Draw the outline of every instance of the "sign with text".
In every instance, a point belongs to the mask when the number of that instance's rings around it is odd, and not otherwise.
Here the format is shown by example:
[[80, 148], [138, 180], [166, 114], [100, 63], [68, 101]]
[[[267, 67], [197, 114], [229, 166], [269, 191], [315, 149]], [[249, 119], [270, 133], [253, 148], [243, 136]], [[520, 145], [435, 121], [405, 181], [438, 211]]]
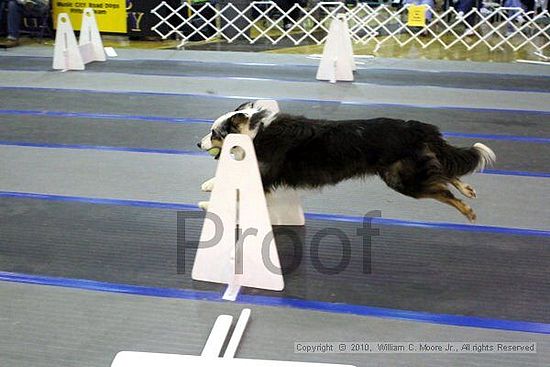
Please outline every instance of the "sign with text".
[[411, 27], [426, 27], [426, 15], [427, 7], [424, 5], [412, 5], [408, 7], [408, 20], [407, 25]]
[[[126, 0], [94, 0], [90, 1], [52, 1], [52, 7], [55, 23], [59, 13], [68, 13], [74, 30], [80, 30], [83, 10], [88, 7], [94, 10], [95, 15], [98, 26], [100, 32], [123, 33], [127, 32]], [[55, 29], [58, 24], [54, 24]]]

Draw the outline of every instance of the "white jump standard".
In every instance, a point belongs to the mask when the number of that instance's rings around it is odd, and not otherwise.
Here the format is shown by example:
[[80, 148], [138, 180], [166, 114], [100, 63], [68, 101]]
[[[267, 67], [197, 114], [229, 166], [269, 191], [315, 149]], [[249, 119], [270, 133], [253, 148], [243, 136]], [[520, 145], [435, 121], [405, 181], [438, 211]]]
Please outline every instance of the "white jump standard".
[[[230, 134], [226, 138], [220, 154], [215, 180], [224, 184], [214, 185], [208, 206], [207, 215], [203, 226], [191, 278], [198, 280], [228, 284], [228, 290], [224, 298], [234, 301], [241, 286], [280, 291], [284, 288], [284, 283], [259, 169], [252, 141], [249, 136], [238, 134]], [[209, 243], [213, 239], [218, 239], [214, 245]], [[240, 151], [232, 155], [236, 150]]]
[[106, 61], [106, 55], [98, 28], [93, 9], [87, 7], [83, 12], [78, 45], [70, 19], [67, 13], [60, 13], [58, 16], [53, 61], [53, 69], [58, 70], [85, 70], [85, 64], [95, 61]]

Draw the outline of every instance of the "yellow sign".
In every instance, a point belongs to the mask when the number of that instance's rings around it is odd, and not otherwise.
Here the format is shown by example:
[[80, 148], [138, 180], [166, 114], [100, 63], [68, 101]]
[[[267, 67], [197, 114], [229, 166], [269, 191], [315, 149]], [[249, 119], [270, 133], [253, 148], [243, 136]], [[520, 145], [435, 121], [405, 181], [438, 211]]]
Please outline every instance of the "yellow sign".
[[100, 32], [127, 33], [126, 0], [95, 0], [93, 1], [53, 1], [52, 6], [54, 17], [54, 28], [56, 28], [57, 17], [59, 13], [67, 13], [70, 19], [74, 30], [80, 30], [82, 19], [82, 13], [85, 8], [92, 8], [94, 11], [99, 30]]
[[407, 25], [411, 27], [426, 27], [426, 13], [427, 7], [424, 5], [412, 5], [408, 7], [408, 18]]

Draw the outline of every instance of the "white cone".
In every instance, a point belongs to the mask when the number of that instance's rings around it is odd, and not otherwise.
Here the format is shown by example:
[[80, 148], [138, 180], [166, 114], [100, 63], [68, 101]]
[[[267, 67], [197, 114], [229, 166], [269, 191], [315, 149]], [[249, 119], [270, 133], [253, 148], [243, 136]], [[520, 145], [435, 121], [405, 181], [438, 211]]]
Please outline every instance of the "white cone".
[[338, 18], [333, 20], [330, 26], [329, 33], [325, 45], [316, 78], [319, 80], [327, 80], [334, 84], [337, 81], [354, 81], [353, 71], [356, 67], [353, 58], [353, 52], [347, 23], [344, 17], [339, 16]]
[[98, 29], [97, 23], [95, 18], [95, 14], [92, 8], [85, 8], [83, 14], [81, 27], [80, 31], [79, 46], [83, 61], [85, 64], [93, 61], [106, 61], [106, 57], [100, 33]]
[[[274, 239], [262, 183], [254, 148], [249, 136], [238, 134], [230, 134], [225, 138], [215, 177], [215, 184], [209, 202], [207, 215], [203, 227], [192, 273], [192, 279], [227, 284], [229, 289], [237, 289], [241, 286], [281, 291], [284, 287], [284, 282]], [[230, 152], [235, 145], [244, 150], [244, 158], [240, 160], [233, 159]], [[217, 228], [214, 222], [207, 218], [209, 213], [215, 214], [221, 221], [223, 228]], [[237, 247], [237, 237], [235, 229], [238, 223], [242, 234]], [[219, 241], [213, 245], [207, 243], [219, 235]]]
[[83, 62], [70, 19], [67, 13], [59, 13], [57, 21], [57, 26], [54, 50], [53, 65], [53, 69], [58, 70], [84, 70], [84, 62]]

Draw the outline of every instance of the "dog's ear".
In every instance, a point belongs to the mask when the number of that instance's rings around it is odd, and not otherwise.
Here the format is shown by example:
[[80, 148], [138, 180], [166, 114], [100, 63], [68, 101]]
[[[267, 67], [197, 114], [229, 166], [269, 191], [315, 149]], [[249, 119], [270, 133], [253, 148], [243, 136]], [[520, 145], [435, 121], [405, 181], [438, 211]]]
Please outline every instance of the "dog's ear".
[[249, 102], [251, 101], [247, 102], [246, 102], [238, 106], [235, 110], [236, 111], [242, 110], [247, 108], [251, 108], [253, 106], [253, 102]]
[[248, 114], [242, 113], [236, 113], [230, 119], [232, 127], [234, 127], [238, 129], [243, 126], [243, 125], [248, 124], [249, 118]]

